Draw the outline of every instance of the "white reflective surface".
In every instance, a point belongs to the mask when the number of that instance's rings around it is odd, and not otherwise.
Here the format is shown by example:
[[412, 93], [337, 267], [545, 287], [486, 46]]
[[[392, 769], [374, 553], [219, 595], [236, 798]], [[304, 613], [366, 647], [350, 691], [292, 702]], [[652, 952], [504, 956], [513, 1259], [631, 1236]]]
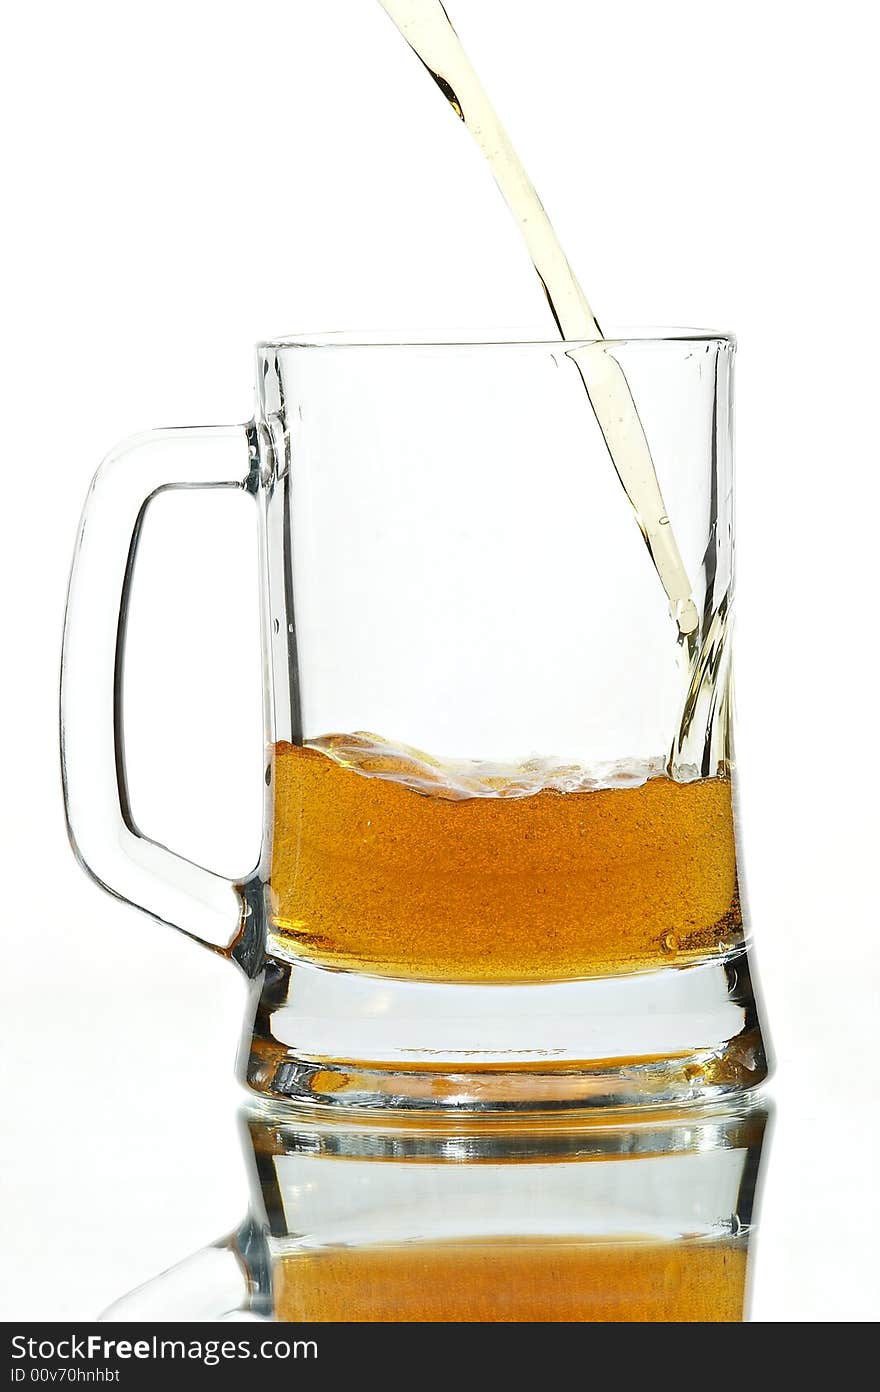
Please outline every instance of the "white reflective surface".
[[[0, 1308], [7, 1319], [91, 1319], [113, 1301], [239, 1224], [247, 1206], [247, 1183], [235, 1115], [241, 1095], [230, 1076], [243, 1002], [239, 979], [229, 967], [95, 895], [91, 948], [70, 942], [56, 955], [54, 973], [35, 983], [33, 1026], [21, 1028], [10, 1055], [14, 1068], [1, 1118], [7, 1259], [0, 1277]], [[782, 1065], [771, 1091], [777, 1106], [762, 1172], [763, 1197], [752, 1247], [753, 1320], [872, 1320], [880, 1295], [875, 1257], [880, 1231], [875, 1159], [880, 1136], [876, 1106], [870, 1103], [870, 1049], [875, 987], [870, 976], [827, 961], [822, 972], [802, 961], [770, 976], [771, 1018]], [[127, 1001], [114, 994], [107, 979], [87, 972], [89, 950], [135, 987]], [[22, 978], [7, 974], [2, 987], [6, 1017], [20, 1011]], [[768, 965], [782, 957], [767, 944]], [[138, 959], [148, 940], [149, 957]]]

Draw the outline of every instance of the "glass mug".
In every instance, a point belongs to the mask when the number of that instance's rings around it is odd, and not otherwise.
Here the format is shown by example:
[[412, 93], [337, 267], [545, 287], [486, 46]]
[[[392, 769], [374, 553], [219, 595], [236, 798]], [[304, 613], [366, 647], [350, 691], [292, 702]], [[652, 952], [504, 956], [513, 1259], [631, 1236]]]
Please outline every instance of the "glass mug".
[[[240, 1070], [249, 1087], [275, 1098], [334, 1106], [503, 1109], [704, 1101], [761, 1083], [767, 1072], [739, 891], [733, 794], [729, 633], [732, 595], [732, 339], [688, 330], [593, 342], [397, 343], [329, 336], [260, 344], [256, 418], [245, 426], [158, 430], [124, 441], [100, 467], [86, 505], [70, 584], [62, 675], [63, 768], [70, 837], [83, 866], [110, 892], [230, 957], [253, 982]], [[186, 487], [238, 488], [256, 502], [261, 555], [267, 786], [262, 861], [241, 884], [197, 866], [139, 833], [129, 812], [119, 702], [128, 600], [143, 512], [160, 491]], [[609, 355], [623, 371], [636, 401], [698, 614], [696, 631], [682, 637], [582, 386], [584, 355]]]
[[[741, 1104], [733, 1111], [697, 1108], [676, 1112], [512, 1118], [421, 1117], [388, 1113], [378, 1121], [316, 1108], [285, 1109], [284, 1116], [255, 1106], [242, 1113], [242, 1137], [251, 1190], [248, 1215], [238, 1230], [115, 1302], [101, 1317], [109, 1321], [251, 1318], [300, 1322], [740, 1322], [746, 1317], [759, 1176], [766, 1157], [767, 1107]], [[205, 1146], [210, 1167], [210, 1136], [195, 1127], [190, 1143]]]

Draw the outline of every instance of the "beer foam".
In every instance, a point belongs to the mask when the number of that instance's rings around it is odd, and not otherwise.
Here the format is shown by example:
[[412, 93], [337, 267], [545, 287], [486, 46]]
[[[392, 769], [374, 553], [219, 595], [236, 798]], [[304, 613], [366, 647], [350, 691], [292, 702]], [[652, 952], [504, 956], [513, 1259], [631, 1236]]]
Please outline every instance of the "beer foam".
[[[394, 744], [368, 731], [349, 734], [333, 734], [307, 741], [307, 745], [362, 776], [398, 783], [424, 796], [456, 801], [474, 798], [526, 798], [546, 791], [562, 794], [637, 787], [655, 777], [667, 776], [667, 761], [662, 755], [647, 759], [627, 758], [584, 766], [550, 757], [533, 757], [521, 763], [441, 759], [405, 745]], [[676, 781], [688, 781], [698, 773], [676, 769]]]

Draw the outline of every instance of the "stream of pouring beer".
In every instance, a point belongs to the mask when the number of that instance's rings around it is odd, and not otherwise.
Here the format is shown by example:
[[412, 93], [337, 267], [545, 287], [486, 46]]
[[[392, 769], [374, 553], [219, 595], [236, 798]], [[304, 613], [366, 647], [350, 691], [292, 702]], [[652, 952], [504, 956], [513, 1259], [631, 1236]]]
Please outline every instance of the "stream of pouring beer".
[[623, 369], [604, 340], [601, 329], [565, 255], [544, 208], [459, 39], [440, 0], [379, 0], [484, 154], [502, 194], [521, 231], [562, 340], [575, 344], [567, 353], [577, 367], [618, 476], [631, 505], [686, 648], [691, 651], [699, 621], [688, 578], [667, 513], [646, 436]]

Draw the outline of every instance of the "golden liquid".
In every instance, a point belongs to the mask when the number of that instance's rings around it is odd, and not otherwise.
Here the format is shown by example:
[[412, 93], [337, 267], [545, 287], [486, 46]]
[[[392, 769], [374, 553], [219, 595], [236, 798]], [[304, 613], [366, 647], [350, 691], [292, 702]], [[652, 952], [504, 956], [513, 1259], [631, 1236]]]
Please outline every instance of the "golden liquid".
[[[639, 786], [568, 792], [547, 788], [521, 796], [528, 769], [483, 780], [484, 796], [472, 796], [455, 769], [367, 739], [337, 736], [321, 741], [325, 749], [280, 743], [274, 749], [274, 828], [269, 901], [273, 947], [332, 966], [396, 977], [477, 982], [554, 980], [608, 975], [684, 963], [729, 949], [741, 936], [731, 786], [726, 778], [709, 778], [683, 784], [658, 775]], [[346, 762], [330, 754], [343, 748]]]
[[747, 1254], [743, 1240], [607, 1241], [545, 1237], [509, 1237], [322, 1249], [277, 1259], [274, 1270], [275, 1316], [280, 1321], [334, 1322], [737, 1322], [743, 1319]]

